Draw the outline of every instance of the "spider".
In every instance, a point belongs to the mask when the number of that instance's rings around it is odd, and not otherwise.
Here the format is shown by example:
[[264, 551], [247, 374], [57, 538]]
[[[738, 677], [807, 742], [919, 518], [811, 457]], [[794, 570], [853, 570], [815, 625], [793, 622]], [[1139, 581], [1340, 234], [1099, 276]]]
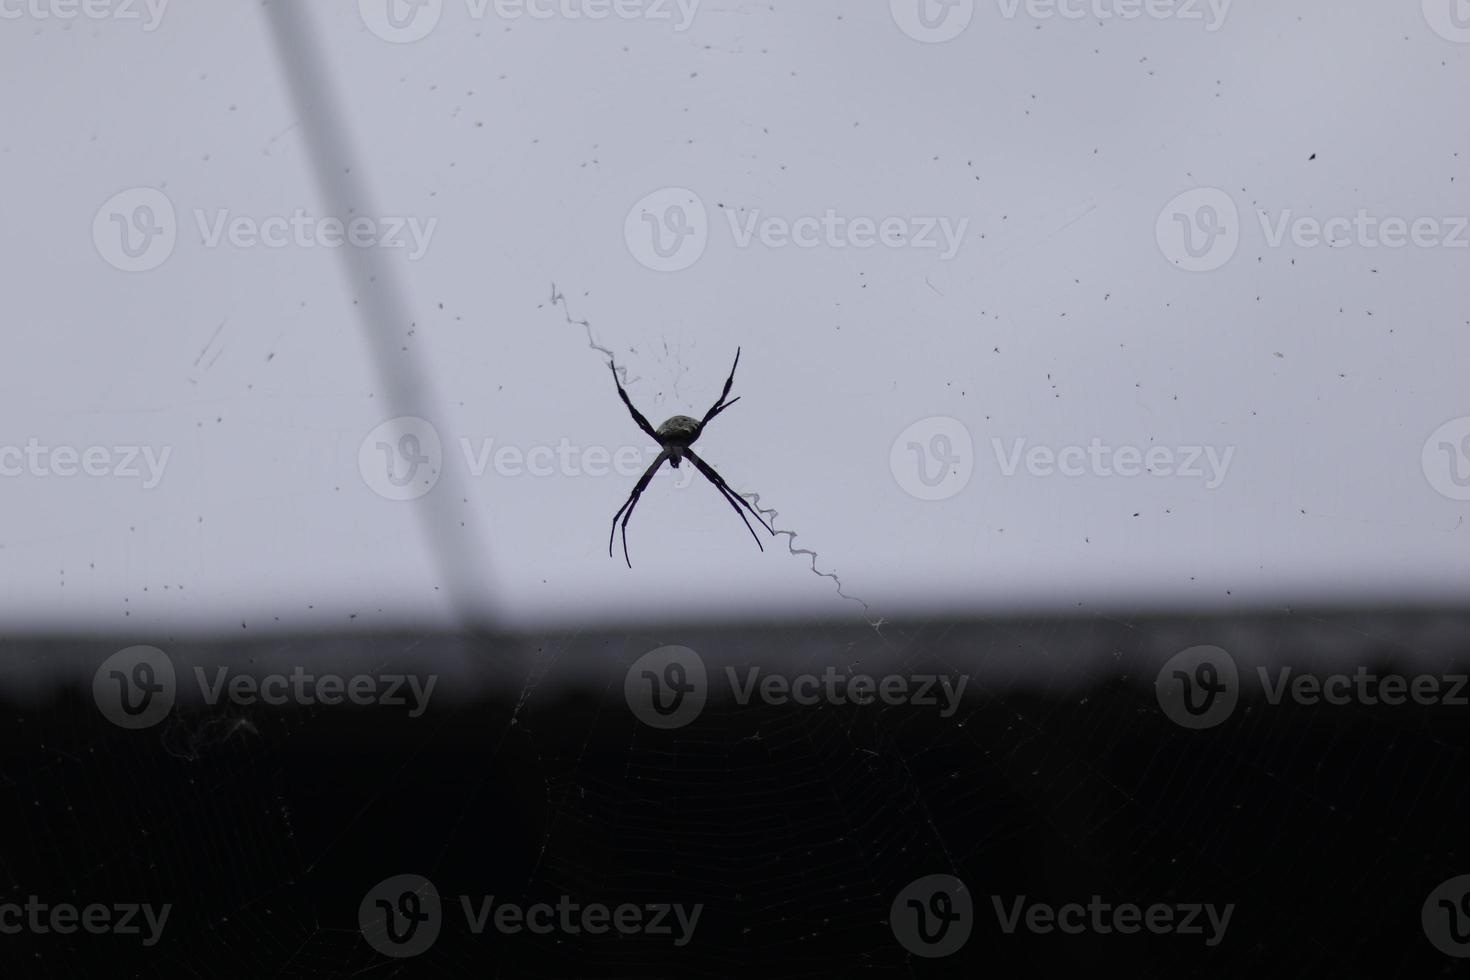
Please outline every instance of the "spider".
[[639, 427], [662, 446], [662, 451], [637, 482], [628, 499], [613, 517], [609, 541], [609, 556], [613, 557], [613, 543], [618, 530], [618, 518], [622, 518], [622, 541], [626, 564], [631, 568], [627, 545], [626, 528], [634, 508], [660, 466], [667, 460], [676, 470], [685, 457], [713, 484], [741, 518], [760, 549], [764, 548], [741, 508], [741, 504], [774, 536], [776, 532], [750, 503], [734, 492], [719, 474], [690, 448], [703, 432], [705, 426], [720, 413], [741, 399], [727, 400], [739, 362], [740, 350], [737, 346], [735, 362], [719, 399], [699, 421], [681, 414], [670, 417], [656, 431], [633, 404], [620, 382], [613, 361], [609, 363], [619, 395]]

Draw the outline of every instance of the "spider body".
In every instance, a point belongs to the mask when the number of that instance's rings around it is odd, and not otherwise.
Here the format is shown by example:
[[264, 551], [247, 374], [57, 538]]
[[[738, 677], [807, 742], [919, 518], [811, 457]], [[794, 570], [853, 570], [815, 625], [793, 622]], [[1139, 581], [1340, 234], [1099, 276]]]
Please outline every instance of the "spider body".
[[663, 423], [656, 431], [655, 436], [668, 454], [670, 465], [677, 469], [687, 448], [698, 438], [701, 428], [699, 421], [685, 415], [675, 415]]
[[752, 505], [732, 490], [720, 475], [690, 448], [711, 420], [740, 398], [727, 400], [740, 356], [738, 347], [735, 362], [720, 397], [701, 420], [682, 415], [674, 415], [655, 430], [632, 403], [618, 378], [615, 364], [609, 363], [619, 395], [638, 426], [662, 446], [660, 454], [640, 478], [627, 500], [614, 516], [609, 541], [609, 555], [613, 554], [613, 543], [618, 530], [620, 516], [625, 560], [631, 569], [631, 561], [628, 555], [626, 529], [634, 507], [660, 466], [666, 461], [676, 469], [686, 457], [711, 482], [741, 518], [763, 552], [763, 546], [741, 507], [750, 512], [772, 535], [776, 533]]

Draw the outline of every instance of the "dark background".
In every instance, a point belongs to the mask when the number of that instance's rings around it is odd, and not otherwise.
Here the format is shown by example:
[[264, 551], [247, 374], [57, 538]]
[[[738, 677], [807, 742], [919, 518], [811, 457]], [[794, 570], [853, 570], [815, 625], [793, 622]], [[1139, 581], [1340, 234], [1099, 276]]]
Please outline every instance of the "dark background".
[[[144, 950], [136, 936], [0, 936], [5, 977], [692, 976], [1063, 976], [1107, 970], [1138, 977], [1417, 977], [1458, 975], [1464, 965], [1432, 948], [1419, 923], [1430, 890], [1470, 868], [1463, 846], [1470, 809], [1467, 708], [1270, 705], [1249, 689], [1224, 725], [1191, 733], [1161, 714], [1152, 680], [1170, 654], [1198, 642], [1226, 647], [1245, 673], [1267, 661], [1310, 671], [1319, 655], [1332, 655], [1335, 670], [1442, 674], [1458, 671], [1470, 616], [1455, 610], [1281, 612], [1234, 616], [1105, 616], [845, 627], [815, 623], [537, 636], [374, 635], [220, 642], [155, 641], [178, 665], [230, 663], [244, 670], [435, 671], [439, 687], [422, 718], [393, 707], [209, 707], [181, 700], [165, 723], [136, 733], [114, 728], [93, 704], [89, 671], [126, 642], [23, 639], [6, 644], [8, 665], [48, 679], [8, 686], [0, 738], [4, 848], [0, 855], [0, 901], [173, 903], [162, 942]], [[695, 723], [667, 733], [642, 725], [623, 701], [622, 675], [637, 656], [666, 642], [691, 646], [709, 663], [817, 671], [829, 661], [864, 673], [971, 672], [961, 710], [946, 720], [934, 708], [737, 705], [716, 693]], [[470, 935], [454, 897], [493, 895], [503, 901], [676, 902], [706, 906], [688, 947], [649, 937]], [[1202, 937], [1003, 935], [988, 896], [1085, 903], [1095, 892], [1114, 902], [1236, 904], [1224, 942], [1210, 950]], [[447, 904], [443, 931], [431, 950], [409, 961], [381, 957], [358, 935], [357, 904], [378, 880], [411, 871], [431, 878]], [[936, 872], [959, 876], [975, 896], [975, 929], [961, 952], [936, 961], [909, 956], [887, 926], [889, 903], [910, 880]]]

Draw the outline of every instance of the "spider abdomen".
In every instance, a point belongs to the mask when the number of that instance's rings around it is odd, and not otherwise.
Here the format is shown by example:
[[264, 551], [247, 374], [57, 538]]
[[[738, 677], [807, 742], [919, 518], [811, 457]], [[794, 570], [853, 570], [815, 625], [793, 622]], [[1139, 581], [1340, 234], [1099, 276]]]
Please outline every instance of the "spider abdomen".
[[667, 447], [688, 447], [698, 435], [700, 428], [700, 422], [690, 417], [682, 415], [676, 415], [664, 422], [657, 430], [657, 436], [661, 444]]

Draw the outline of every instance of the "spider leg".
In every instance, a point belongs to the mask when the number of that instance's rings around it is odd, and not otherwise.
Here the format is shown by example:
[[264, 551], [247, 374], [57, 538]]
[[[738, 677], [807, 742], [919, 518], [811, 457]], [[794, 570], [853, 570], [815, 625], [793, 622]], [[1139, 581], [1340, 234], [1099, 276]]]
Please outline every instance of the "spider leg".
[[728, 396], [732, 387], [734, 378], [740, 355], [740, 348], [737, 346], [737, 352], [732, 369], [723, 389], [721, 396], [706, 414], [701, 422], [701, 427], [726, 407], [735, 402], [738, 398], [727, 403], [725, 400]]
[[613, 517], [609, 541], [609, 557], [613, 556], [613, 542], [617, 532], [619, 517], [622, 517], [622, 540], [626, 563], [631, 569], [631, 562], [627, 552], [626, 527], [636, 504], [661, 464], [669, 457], [666, 450], [658, 456], [641, 477], [633, 489], [628, 499]]
[[658, 441], [657, 433], [645, 417], [634, 406], [618, 378], [614, 362], [610, 360], [609, 366], [613, 374], [618, 393], [637, 425], [648, 435], [656, 441]]
[[752, 535], [760, 550], [764, 550], [763, 546], [730, 490], [713, 479], [705, 470], [701, 469], [701, 471], [723, 497], [734, 509]]
[[[747, 501], [733, 490], [712, 467], [690, 449], [686, 448], [683, 454], [691, 460], [702, 474], [724, 493], [740, 514], [740, 509], [737, 503], [744, 506], [762, 525], [773, 537], [776, 533], [757, 510]], [[742, 520], [745, 520], [745, 515], [741, 513]]]
[[712, 408], [700, 424], [701, 429], [706, 424], [727, 408], [731, 406], [740, 400], [739, 395], [736, 398]]

